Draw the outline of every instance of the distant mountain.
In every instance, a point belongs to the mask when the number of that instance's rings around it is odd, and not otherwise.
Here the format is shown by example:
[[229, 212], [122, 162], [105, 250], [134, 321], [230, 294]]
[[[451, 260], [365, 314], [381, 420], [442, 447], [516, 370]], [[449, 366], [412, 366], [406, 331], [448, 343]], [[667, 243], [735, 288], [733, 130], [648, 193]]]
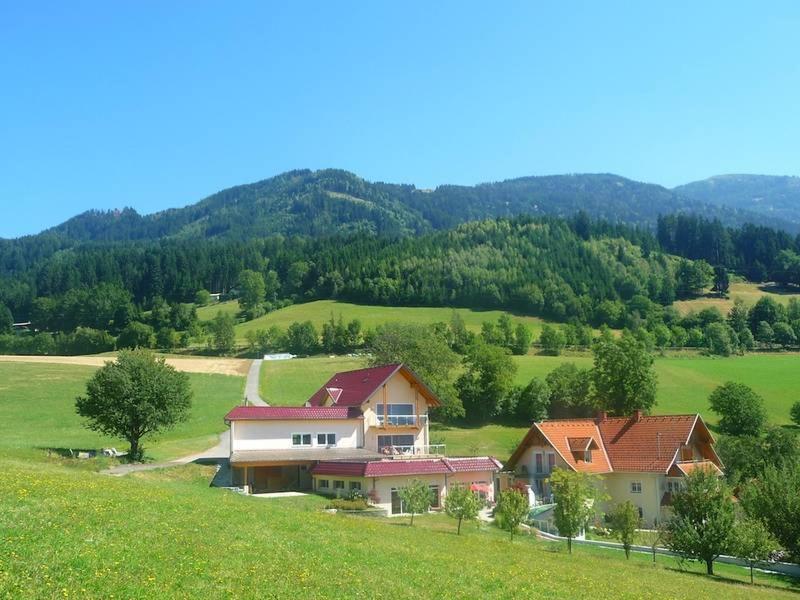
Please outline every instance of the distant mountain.
[[716, 176], [677, 187], [672, 190], [679, 194], [699, 201], [756, 213], [789, 223], [794, 230], [800, 226], [800, 177], [738, 174]]
[[659, 214], [691, 212], [734, 226], [749, 222], [796, 230], [800, 226], [762, 212], [725, 208], [711, 202], [700, 201], [657, 185], [642, 183], [609, 174], [580, 174], [521, 178], [472, 186], [444, 185], [432, 190], [419, 189], [412, 185], [369, 182], [347, 171], [329, 169], [316, 171], [304, 170], [291, 171], [259, 182], [229, 188], [187, 207], [140, 215], [133, 209], [85, 212], [48, 231], [74, 241], [120, 241], [171, 238], [222, 238], [242, 239], [278, 234], [322, 235], [359, 231], [401, 236], [448, 228], [467, 221], [501, 216], [532, 215], [568, 216], [582, 210], [592, 216], [616, 222], [653, 227]]

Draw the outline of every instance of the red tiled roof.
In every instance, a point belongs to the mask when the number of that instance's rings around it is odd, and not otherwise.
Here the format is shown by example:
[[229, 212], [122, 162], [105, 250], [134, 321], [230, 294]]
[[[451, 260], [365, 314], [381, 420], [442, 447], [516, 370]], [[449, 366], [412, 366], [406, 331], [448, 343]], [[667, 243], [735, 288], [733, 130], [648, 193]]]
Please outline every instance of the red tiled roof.
[[335, 392], [334, 397], [337, 406], [360, 406], [390, 377], [402, 367], [399, 363], [337, 373], [333, 376], [309, 398], [308, 404], [312, 406], [321, 406], [331, 392], [338, 391], [338, 398]]
[[248, 420], [303, 420], [352, 419], [361, 417], [361, 411], [357, 408], [343, 406], [321, 407], [284, 407], [262, 406], [237, 406], [224, 417], [225, 421]]
[[498, 471], [503, 465], [491, 457], [472, 457], [470, 458], [447, 458], [402, 460], [398, 459], [355, 462], [336, 461], [320, 462], [312, 470], [313, 475], [334, 475], [364, 477], [376, 477], [414, 475], [465, 472], [477, 472]]
[[569, 448], [573, 452], [584, 452], [590, 448], [593, 441], [591, 437], [582, 437], [578, 438], [567, 438]]
[[610, 417], [597, 423], [610, 460], [615, 471], [658, 472], [666, 472], [675, 459], [677, 450], [687, 442], [699, 415], [672, 415], [668, 416], [641, 416], [638, 420], [626, 417]]

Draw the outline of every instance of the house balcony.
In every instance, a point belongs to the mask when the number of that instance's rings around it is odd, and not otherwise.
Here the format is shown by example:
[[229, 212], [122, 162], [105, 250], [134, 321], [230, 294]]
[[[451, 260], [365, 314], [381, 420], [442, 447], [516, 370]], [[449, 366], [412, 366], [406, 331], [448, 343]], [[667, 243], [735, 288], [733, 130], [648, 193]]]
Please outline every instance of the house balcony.
[[377, 426], [383, 428], [405, 427], [416, 428], [424, 427], [427, 422], [427, 415], [390, 415], [386, 416], [380, 415], [376, 415]]
[[431, 445], [410, 445], [406, 446], [390, 445], [384, 446], [379, 449], [379, 453], [389, 458], [398, 458], [403, 459], [407, 458], [422, 457], [426, 458], [445, 455], [446, 448], [446, 444], [435, 444]]

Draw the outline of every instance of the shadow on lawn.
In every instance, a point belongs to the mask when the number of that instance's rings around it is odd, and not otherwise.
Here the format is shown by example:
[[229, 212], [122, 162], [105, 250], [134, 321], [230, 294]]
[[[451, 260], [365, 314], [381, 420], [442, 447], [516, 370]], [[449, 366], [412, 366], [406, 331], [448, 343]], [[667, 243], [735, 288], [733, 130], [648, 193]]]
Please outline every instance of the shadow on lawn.
[[[741, 586], [750, 586], [749, 580], [739, 579], [716, 574], [710, 576], [704, 573], [683, 569], [679, 567], [662, 566], [666, 570], [676, 572], [700, 578], [709, 579], [727, 584]], [[800, 580], [787, 575], [773, 573], [768, 574], [776, 579], [789, 585], [789, 587], [783, 587], [757, 582], [751, 586], [755, 588], [759, 588], [763, 590], [772, 589], [779, 589], [798, 594], [800, 594]]]

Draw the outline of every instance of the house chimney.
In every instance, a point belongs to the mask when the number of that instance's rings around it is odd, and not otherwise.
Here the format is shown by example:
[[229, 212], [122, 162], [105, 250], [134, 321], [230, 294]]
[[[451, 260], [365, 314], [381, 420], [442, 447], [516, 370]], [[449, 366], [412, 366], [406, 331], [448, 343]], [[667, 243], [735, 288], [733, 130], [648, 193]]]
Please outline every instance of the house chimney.
[[606, 411], [602, 410], [603, 411], [598, 411], [596, 414], [596, 421], [599, 422], [603, 422], [607, 420], [607, 416], [608, 416]]
[[639, 421], [640, 423], [643, 414], [641, 409], [636, 409], [633, 414], [633, 421], [638, 423]]

